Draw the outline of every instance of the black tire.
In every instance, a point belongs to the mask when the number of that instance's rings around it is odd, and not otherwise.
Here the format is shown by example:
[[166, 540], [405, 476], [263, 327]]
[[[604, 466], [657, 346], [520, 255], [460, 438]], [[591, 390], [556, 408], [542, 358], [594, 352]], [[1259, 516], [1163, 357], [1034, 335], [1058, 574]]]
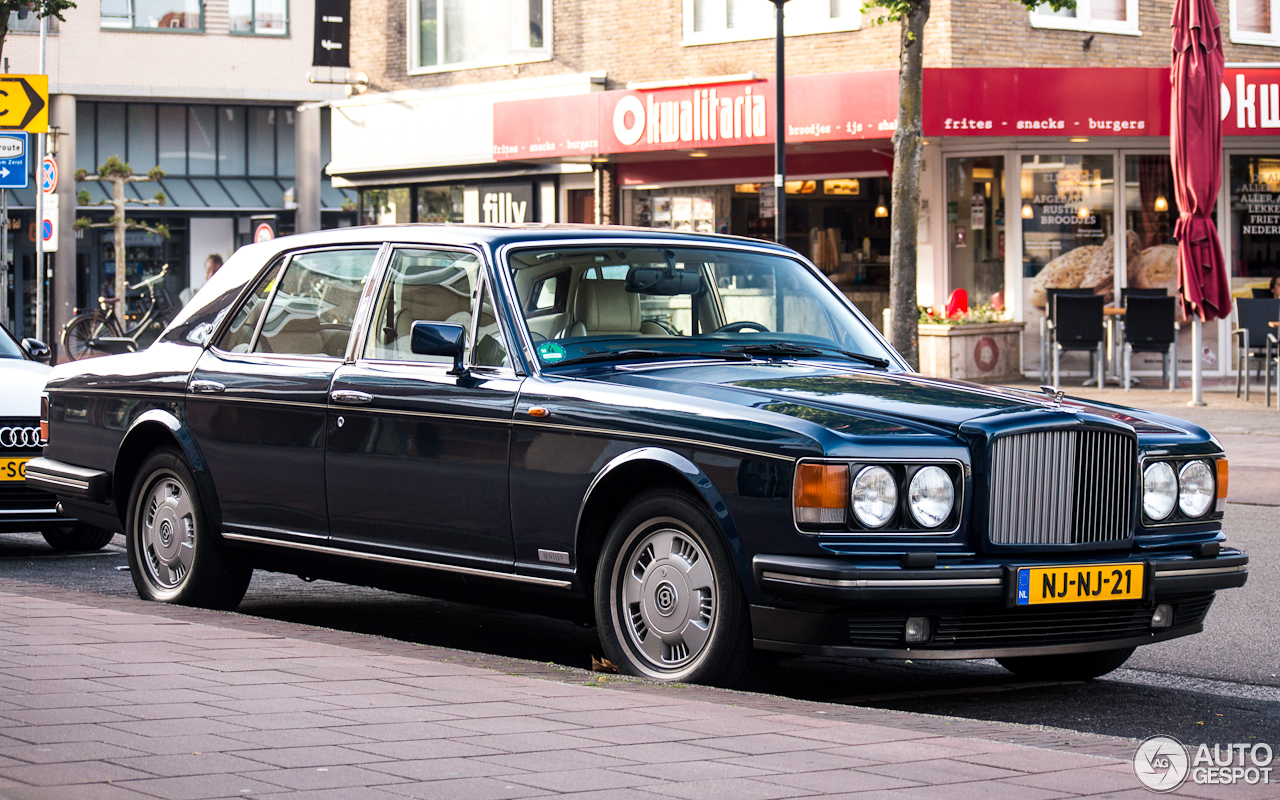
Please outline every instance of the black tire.
[[765, 681], [775, 659], [753, 649], [747, 601], [717, 525], [696, 500], [678, 491], [656, 490], [638, 496], [620, 512], [607, 534], [597, 566], [594, 595], [597, 626], [605, 655], [625, 673], [663, 681], [701, 683], [735, 687], [755, 686]]
[[101, 549], [111, 542], [115, 534], [109, 530], [81, 523], [72, 525], [46, 529], [42, 531], [42, 535], [46, 542], [56, 550], [64, 552], [85, 551], [93, 551]]
[[79, 360], [104, 354], [89, 346], [89, 342], [103, 335], [119, 336], [120, 332], [113, 317], [108, 318], [100, 314], [90, 313], [76, 316], [65, 325], [61, 334], [61, 339], [64, 353], [73, 360]]
[[1057, 656], [1034, 656], [997, 659], [999, 664], [1020, 677], [1033, 680], [1089, 680], [1109, 673], [1123, 665], [1137, 648], [1124, 648], [1112, 650]]
[[174, 450], [160, 449], [150, 454], [140, 467], [130, 495], [125, 537], [130, 571], [139, 596], [143, 599], [210, 609], [233, 610], [242, 600], [252, 576], [252, 569], [225, 551], [213, 528], [193, 475], [182, 456]]

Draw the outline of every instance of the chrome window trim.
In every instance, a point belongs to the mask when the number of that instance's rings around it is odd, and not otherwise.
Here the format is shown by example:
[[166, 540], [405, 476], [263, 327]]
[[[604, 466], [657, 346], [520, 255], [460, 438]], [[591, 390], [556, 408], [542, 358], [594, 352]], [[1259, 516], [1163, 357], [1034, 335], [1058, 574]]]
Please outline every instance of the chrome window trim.
[[[1226, 458], [1225, 453], [1211, 455], [1174, 455], [1140, 454], [1138, 462], [1138, 477], [1137, 510], [1138, 524], [1133, 536], [1141, 536], [1143, 529], [1155, 529], [1204, 524], [1222, 520], [1221, 514], [1218, 510], [1218, 476], [1216, 460]], [[1143, 501], [1145, 494], [1145, 470], [1149, 462], [1165, 461], [1174, 466], [1175, 480], [1179, 477], [1181, 465], [1194, 460], [1211, 462], [1214, 484], [1214, 500], [1205, 514], [1198, 518], [1177, 520], [1172, 518], [1177, 516], [1180, 510], [1176, 494], [1174, 507], [1168, 521], [1153, 521], [1146, 517]], [[1179, 480], [1178, 495], [1182, 491]]]
[[[958, 458], [878, 458], [874, 457], [860, 458], [804, 457], [797, 461], [790, 501], [792, 506], [793, 524], [797, 532], [806, 536], [834, 537], [838, 536], [866, 538], [871, 537], [883, 538], [904, 537], [939, 537], [954, 536], [963, 524], [965, 508], [965, 478], [971, 468]], [[852, 465], [856, 463], [870, 466], [900, 464], [921, 464], [930, 465], [953, 464], [960, 469], [960, 485], [957, 489], [958, 501], [955, 509], [956, 523], [953, 528], [888, 530], [883, 528], [877, 529], [833, 531], [802, 530], [796, 517], [795, 488], [800, 472], [800, 467], [808, 463]], [[846, 507], [852, 515], [852, 497], [846, 497]], [[851, 474], [848, 488], [851, 493], [853, 478]], [[909, 487], [898, 487], [904, 492], [903, 498]]]
[[404, 566], [415, 567], [482, 577], [506, 580], [568, 590], [573, 584], [569, 581], [544, 578], [441, 563], [351, 550], [337, 547], [311, 544], [231, 532], [223, 530], [220, 534], [225, 538], [242, 542], [275, 546]]
[[[560, 240], [548, 239], [531, 242], [506, 243], [498, 247], [494, 257], [494, 269], [503, 283], [504, 292], [516, 300], [514, 307], [519, 308], [518, 297], [511, 277], [510, 256], [514, 251], [562, 247], [583, 247], [615, 246], [621, 242], [630, 247], [643, 247], [724, 250], [745, 252], [795, 261], [819, 280], [847, 310], [864, 323], [869, 334], [884, 347], [892, 363], [902, 372], [912, 372], [910, 366], [905, 362], [888, 341], [866, 318], [846, 296], [809, 260], [796, 252], [780, 252], [774, 249], [731, 240], [713, 241], [656, 238], [632, 239], [623, 234], [616, 237], [607, 237]], [[518, 314], [519, 342], [529, 361], [530, 375], [540, 375], [543, 369], [537, 355], [522, 311]]]

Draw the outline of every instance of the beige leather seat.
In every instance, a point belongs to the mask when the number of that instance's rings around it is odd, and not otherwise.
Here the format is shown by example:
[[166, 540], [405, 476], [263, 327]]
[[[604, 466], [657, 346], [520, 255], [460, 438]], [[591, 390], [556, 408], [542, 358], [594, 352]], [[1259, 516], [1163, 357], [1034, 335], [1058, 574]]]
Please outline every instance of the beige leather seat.
[[562, 335], [566, 338], [626, 333], [639, 334], [668, 335], [666, 331], [655, 323], [641, 321], [640, 298], [638, 294], [627, 292], [625, 282], [618, 280], [579, 280], [576, 300], [574, 320]]

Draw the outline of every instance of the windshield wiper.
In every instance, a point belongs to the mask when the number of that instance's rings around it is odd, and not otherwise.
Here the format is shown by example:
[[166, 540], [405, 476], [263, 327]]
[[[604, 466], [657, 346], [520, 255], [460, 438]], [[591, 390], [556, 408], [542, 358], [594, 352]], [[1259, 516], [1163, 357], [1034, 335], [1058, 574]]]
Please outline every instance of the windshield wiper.
[[825, 353], [833, 353], [845, 356], [879, 368], [886, 368], [890, 366], [890, 362], [883, 358], [827, 346], [789, 343], [785, 342], [772, 342], [768, 343], [758, 343], [730, 348], [725, 352], [739, 352], [748, 355], [771, 356], [802, 355], [821, 355]]
[[630, 349], [595, 352], [548, 364], [545, 366], [559, 366], [564, 364], [636, 358], [706, 359], [714, 359], [730, 361], [751, 361], [750, 354], [728, 351], [704, 352], [686, 352], [631, 348]]

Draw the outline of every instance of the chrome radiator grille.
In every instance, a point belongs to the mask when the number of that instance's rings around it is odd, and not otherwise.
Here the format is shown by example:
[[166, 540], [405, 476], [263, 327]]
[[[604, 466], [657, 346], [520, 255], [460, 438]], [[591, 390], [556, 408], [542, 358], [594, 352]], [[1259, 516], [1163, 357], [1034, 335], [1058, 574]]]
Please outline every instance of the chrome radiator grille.
[[990, 489], [989, 538], [993, 544], [1047, 545], [1112, 542], [1129, 538], [1137, 448], [1133, 438], [1106, 431], [1056, 430], [1019, 434], [997, 439], [993, 446]]

